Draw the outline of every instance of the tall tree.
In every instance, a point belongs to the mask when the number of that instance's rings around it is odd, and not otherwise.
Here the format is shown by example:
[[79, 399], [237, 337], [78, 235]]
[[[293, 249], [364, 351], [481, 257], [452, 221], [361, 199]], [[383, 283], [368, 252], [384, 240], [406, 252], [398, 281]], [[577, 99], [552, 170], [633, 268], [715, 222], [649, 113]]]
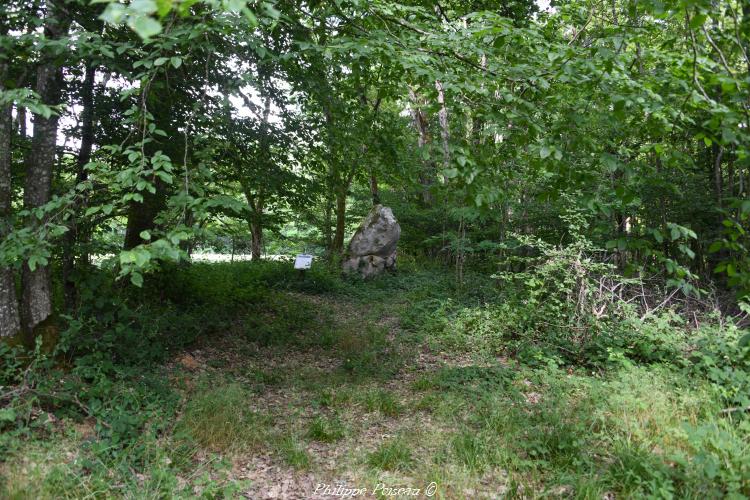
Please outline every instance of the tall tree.
[[[0, 241], [9, 233], [10, 225], [12, 190], [11, 163], [12, 113], [12, 101], [0, 98]], [[0, 337], [14, 336], [19, 332], [21, 327], [16, 290], [15, 272], [12, 268], [0, 265]], [[0, 56], [0, 97], [6, 91], [5, 82], [8, 78], [9, 63], [7, 53]], [[0, 16], [0, 37], [4, 37], [8, 34], [9, 28], [4, 16]]]
[[[56, 144], [59, 120], [57, 112], [47, 116], [36, 113], [33, 118], [34, 132], [30, 154], [27, 160], [24, 189], [24, 207], [29, 210], [38, 209], [50, 201], [53, 173], [56, 161]], [[63, 70], [58, 61], [58, 56], [65, 43], [62, 39], [66, 36], [70, 25], [69, 4], [64, 0], [47, 0], [44, 9], [44, 34], [50, 45], [43, 51], [36, 73], [36, 83], [35, 90], [43, 104], [54, 108], [61, 104], [61, 88], [63, 84]], [[29, 261], [23, 265], [22, 278], [23, 295], [22, 300], [22, 316], [24, 327], [29, 333], [53, 314], [52, 289], [49, 265], [31, 267]], [[31, 217], [30, 225], [38, 224], [38, 219]]]

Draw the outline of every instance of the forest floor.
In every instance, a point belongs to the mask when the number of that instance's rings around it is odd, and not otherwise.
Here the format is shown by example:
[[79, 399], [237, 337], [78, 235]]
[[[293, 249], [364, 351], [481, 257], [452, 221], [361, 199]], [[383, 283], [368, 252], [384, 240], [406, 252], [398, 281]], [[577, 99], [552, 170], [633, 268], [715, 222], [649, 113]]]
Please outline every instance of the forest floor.
[[[717, 408], [710, 394], [681, 382], [680, 375], [664, 367], [627, 365], [609, 374], [571, 366], [527, 365], [505, 355], [445, 347], [438, 327], [446, 303], [482, 306], [475, 298], [448, 297], [445, 284], [453, 278], [426, 272], [358, 285], [356, 291], [274, 290], [265, 297], [263, 307], [241, 310], [213, 334], [203, 336], [171, 355], [159, 368], [140, 374], [141, 386], [168, 396], [141, 404], [150, 411], [146, 426], [155, 430], [133, 434], [127, 447], [107, 440], [107, 446], [125, 450], [116, 453], [95, 447], [102, 436], [114, 434], [115, 423], [103, 428], [95, 419], [47, 415], [46, 434], [13, 448], [0, 468], [0, 495], [9, 498], [163, 498], [167, 497], [338, 498], [349, 496], [388, 498], [469, 498], [546, 497], [611, 498], [661, 492], [666, 497], [683, 488], [711, 493], [711, 481], [727, 468], [700, 454], [703, 440], [723, 439], [740, 450], [721, 454], [721, 459], [740, 463], [748, 456], [747, 429], [732, 437], [711, 422]], [[747, 466], [738, 465], [737, 485], [747, 485]], [[111, 389], [134, 392], [132, 379]], [[701, 470], [675, 473], [702, 459]], [[712, 476], [702, 472], [706, 467], [719, 467]]]

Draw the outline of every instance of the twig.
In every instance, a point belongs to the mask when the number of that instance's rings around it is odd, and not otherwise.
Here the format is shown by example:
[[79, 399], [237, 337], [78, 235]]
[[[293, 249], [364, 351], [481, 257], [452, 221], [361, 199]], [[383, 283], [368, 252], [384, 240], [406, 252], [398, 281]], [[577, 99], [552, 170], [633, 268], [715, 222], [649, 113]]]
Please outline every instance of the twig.
[[750, 411], [750, 406], [746, 406], [744, 407], [732, 407], [723, 409], [718, 413], [723, 414], [728, 414], [742, 411], [742, 412], [746, 411]]

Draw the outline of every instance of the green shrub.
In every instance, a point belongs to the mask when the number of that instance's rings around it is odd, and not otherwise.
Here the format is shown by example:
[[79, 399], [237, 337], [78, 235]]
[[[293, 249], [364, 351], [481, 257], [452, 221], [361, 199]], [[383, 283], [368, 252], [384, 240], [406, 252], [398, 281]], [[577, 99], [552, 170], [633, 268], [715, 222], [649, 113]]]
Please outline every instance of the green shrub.
[[[750, 407], [750, 333], [746, 330], [741, 330], [730, 324], [723, 328], [713, 325], [708, 325], [701, 328], [695, 335], [694, 347], [685, 365], [690, 374], [697, 375], [705, 378], [713, 383], [722, 400], [728, 405], [744, 408]], [[740, 416], [744, 413], [739, 411], [736, 416]]]

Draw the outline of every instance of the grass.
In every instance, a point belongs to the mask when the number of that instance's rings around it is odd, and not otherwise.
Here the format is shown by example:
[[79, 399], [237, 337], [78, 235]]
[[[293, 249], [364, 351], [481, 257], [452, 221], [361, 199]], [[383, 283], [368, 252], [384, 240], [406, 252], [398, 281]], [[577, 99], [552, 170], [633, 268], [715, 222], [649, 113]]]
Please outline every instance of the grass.
[[[158, 497], [246, 495], [260, 497], [263, 489], [286, 480], [299, 496], [309, 496], [318, 480], [347, 478], [347, 484], [372, 488], [378, 483], [422, 487], [436, 480], [441, 498], [474, 498], [505, 492], [508, 497], [735, 497], [750, 496], [750, 420], [741, 414], [722, 414], [723, 394], [711, 380], [688, 376], [682, 367], [665, 363], [620, 363], [593, 370], [540, 358], [531, 364], [489, 351], [485, 342], [473, 350], [471, 343], [443, 342], [444, 331], [429, 332], [425, 324], [441, 328], [434, 315], [450, 314], [436, 297], [451, 298], [453, 310], [478, 307], [493, 296], [459, 295], [430, 269], [361, 284], [322, 280], [320, 289], [283, 282], [285, 276], [270, 265], [260, 271], [242, 262], [235, 277], [223, 264], [211, 278], [209, 266], [187, 271], [179, 286], [198, 288], [195, 308], [216, 303], [231, 290], [263, 285], [251, 293], [222, 313], [223, 332], [203, 335], [191, 348], [198, 366], [188, 369], [168, 364], [146, 377], [137, 370], [102, 372], [101, 364], [83, 365], [87, 371], [58, 374], [70, 385], [74, 380], [87, 390], [81, 397], [94, 416], [86, 416], [77, 406], [47, 405], [42, 412], [56, 413], [57, 423], [31, 428], [20, 418], [1, 424], [0, 498]], [[484, 322], [477, 330], [491, 332], [493, 317], [483, 314], [463, 314], [467, 321]], [[208, 283], [212, 278], [227, 288], [220, 294]], [[481, 293], [497, 293], [490, 286], [480, 285]], [[18, 415], [32, 419], [19, 402]], [[273, 285], [265, 273], [283, 280]], [[86, 424], [87, 433], [73, 432]]]
[[326, 443], [333, 443], [342, 439], [346, 433], [346, 429], [344, 425], [338, 417], [334, 416], [329, 417], [325, 416], [317, 416], [309, 424], [307, 432], [307, 438]]
[[391, 392], [387, 390], [377, 388], [364, 391], [359, 398], [360, 401], [367, 412], [378, 412], [385, 416], [396, 417], [403, 412], [403, 408], [401, 404]]
[[276, 446], [276, 450], [278, 454], [285, 463], [297, 470], [304, 470], [309, 469], [312, 463], [312, 459], [308, 451], [305, 449], [304, 444], [299, 438], [293, 435], [286, 435], [279, 440]]
[[183, 416], [178, 422], [175, 430], [177, 434], [184, 434], [208, 450], [221, 452], [246, 450], [258, 446], [264, 439], [269, 424], [268, 420], [250, 409], [251, 394], [238, 384], [228, 384], [215, 387], [203, 386], [187, 402]]
[[367, 458], [368, 465], [372, 467], [388, 471], [407, 471], [413, 467], [414, 459], [411, 446], [400, 438], [395, 438], [380, 445], [377, 450], [369, 454]]

